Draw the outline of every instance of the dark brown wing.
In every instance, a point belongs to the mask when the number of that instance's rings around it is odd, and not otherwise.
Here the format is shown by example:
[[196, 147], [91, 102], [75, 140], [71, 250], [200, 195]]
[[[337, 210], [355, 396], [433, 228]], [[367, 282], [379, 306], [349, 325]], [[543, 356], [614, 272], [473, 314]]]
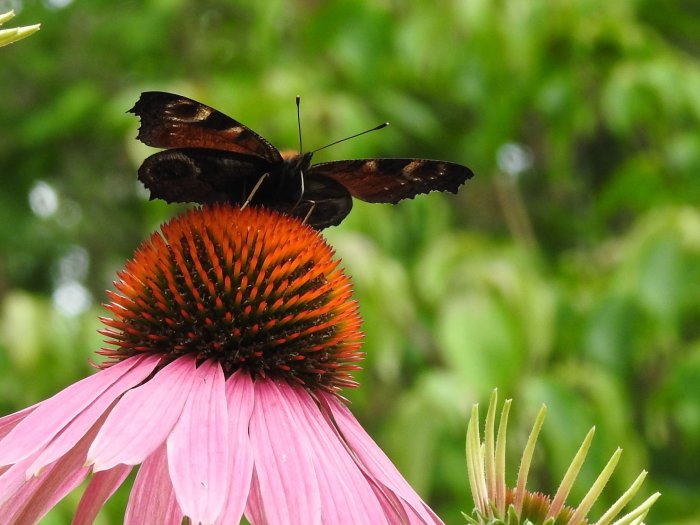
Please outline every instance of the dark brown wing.
[[[278, 200], [273, 208], [306, 221], [306, 223], [318, 230], [337, 225], [348, 215], [352, 208], [352, 198], [347, 190], [339, 183], [334, 180], [312, 174], [304, 174], [304, 193], [301, 202], [296, 198], [292, 201], [285, 202]], [[284, 192], [290, 194], [295, 194], [291, 192]]]
[[219, 202], [228, 202], [241, 204], [247, 198], [255, 184], [267, 170], [268, 163], [256, 157], [215, 150], [192, 148], [165, 150], [146, 158], [138, 172], [138, 178], [150, 191], [151, 199], [159, 198], [169, 202], [193, 202], [204, 204]]
[[139, 170], [138, 177], [150, 191], [152, 199], [158, 198], [170, 202], [196, 202], [202, 204], [221, 202], [241, 204], [250, 197], [254, 186], [267, 174], [252, 197], [251, 205], [260, 205], [306, 220], [309, 225], [319, 230], [340, 223], [352, 208], [352, 198], [346, 189], [334, 180], [310, 174], [304, 178], [305, 189], [303, 199], [299, 199], [301, 188], [297, 176], [286, 179], [281, 175], [281, 165], [273, 165], [253, 156], [200, 148], [182, 148], [163, 151], [146, 158]]
[[396, 203], [403, 199], [412, 198], [416, 195], [433, 191], [447, 191], [455, 193], [464, 182], [474, 175], [468, 167], [445, 161], [415, 159], [359, 159], [328, 162], [311, 166], [309, 174], [330, 178], [345, 186], [352, 196], [364, 201], [376, 203]]
[[265, 139], [237, 121], [206, 105], [180, 95], [162, 92], [144, 92], [134, 106], [129, 112], [136, 114], [142, 120], [137, 138], [149, 146], [165, 148], [206, 148], [240, 153], [257, 156], [271, 163], [281, 162], [280, 152]]

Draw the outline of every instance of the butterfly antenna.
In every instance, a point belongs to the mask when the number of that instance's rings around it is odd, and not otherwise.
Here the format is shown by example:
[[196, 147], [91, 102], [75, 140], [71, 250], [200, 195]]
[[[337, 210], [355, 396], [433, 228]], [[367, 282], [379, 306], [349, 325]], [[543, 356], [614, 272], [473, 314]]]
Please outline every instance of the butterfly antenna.
[[315, 153], [329, 147], [348, 140], [374, 131], [387, 127], [390, 124], [387, 122], [385, 122], [375, 127], [353, 135], [344, 138], [333, 142], [315, 150], [312, 152]]
[[303, 153], [302, 140], [301, 126], [300, 117], [300, 97], [298, 94], [296, 97], [297, 115], [298, 125], [299, 147], [299, 152], [300, 156]]

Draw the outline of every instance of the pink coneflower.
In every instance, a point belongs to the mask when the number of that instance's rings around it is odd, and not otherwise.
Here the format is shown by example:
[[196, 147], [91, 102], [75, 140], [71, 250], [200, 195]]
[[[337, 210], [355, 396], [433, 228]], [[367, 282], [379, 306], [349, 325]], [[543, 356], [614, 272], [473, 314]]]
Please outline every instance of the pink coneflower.
[[108, 308], [113, 317], [103, 319], [111, 347], [100, 352], [108, 358], [100, 371], [34, 406], [0, 419], [0, 518], [3, 524], [33, 524], [86, 478], [90, 477], [72, 523], [92, 523], [102, 506], [134, 468], [139, 466], [123, 521], [128, 524], [180, 524], [185, 517], [192, 524], [235, 524], [244, 516], [253, 524], [317, 524], [441, 523], [352, 416], [339, 395], [340, 388], [357, 385], [350, 375], [362, 358], [360, 320], [349, 281], [332, 258], [333, 252], [316, 232], [296, 220], [267, 211], [220, 206], [191, 211], [171, 221], [142, 245], [120, 275]]

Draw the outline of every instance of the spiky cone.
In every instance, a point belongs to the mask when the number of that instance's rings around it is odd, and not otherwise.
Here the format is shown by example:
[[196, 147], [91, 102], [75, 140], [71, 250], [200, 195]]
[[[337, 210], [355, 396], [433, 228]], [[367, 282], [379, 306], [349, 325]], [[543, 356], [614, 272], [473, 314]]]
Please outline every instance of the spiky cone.
[[128, 524], [161, 523], [237, 524], [243, 514], [253, 524], [310, 524], [441, 523], [356, 421], [340, 397], [340, 389], [357, 385], [351, 375], [362, 358], [360, 320], [350, 283], [319, 233], [292, 218], [260, 209], [215, 206], [187, 212], [168, 223], [140, 247], [120, 274], [107, 306], [112, 316], [104, 319], [109, 346], [100, 352], [107, 357], [99, 372], [29, 409], [0, 419], [0, 515], [10, 523], [33, 523], [92, 473], [75, 515], [74, 524], [91, 523], [98, 511], [135, 466], [139, 466], [123, 521]]
[[110, 327], [101, 332], [115, 348], [100, 351], [112, 362], [143, 353], [159, 353], [167, 362], [184, 355], [194, 356], [199, 361], [212, 359], [218, 362], [227, 376], [242, 368], [254, 378], [282, 378], [313, 390], [321, 389], [333, 392], [357, 385], [350, 373], [359, 368], [357, 362], [362, 361], [360, 319], [348, 277], [338, 269], [339, 260], [333, 260], [333, 251], [314, 230], [284, 216], [255, 211], [241, 213], [229, 207], [215, 207], [171, 222], [139, 248], [114, 285], [119, 292], [108, 292], [112, 302], [106, 306], [115, 317], [100, 319]]
[[[495, 429], [497, 394], [495, 389], [491, 397], [486, 418], [483, 443], [480, 438], [478, 404], [473, 406], [467, 432], [467, 464], [469, 480], [475, 507], [471, 516], [464, 515], [467, 522], [476, 525], [494, 524], [513, 525], [581, 525], [591, 523], [598, 525], [609, 525], [613, 521], [638, 492], [646, 475], [644, 470], [626, 492], [594, 523], [589, 517], [588, 513], [613, 473], [621, 454], [621, 449], [617, 450], [582, 500], [575, 508], [564, 504], [586, 456], [594, 434], [594, 428], [588, 433], [567, 471], [555, 495], [551, 496], [526, 490], [526, 483], [538, 435], [544, 421], [546, 410], [544, 405], [539, 412], [523, 453], [515, 488], [507, 488], [505, 480], [506, 433], [511, 400], [505, 400], [496, 435]], [[616, 520], [613, 525], [641, 525], [649, 510], [660, 494], [656, 492], [638, 506]]]

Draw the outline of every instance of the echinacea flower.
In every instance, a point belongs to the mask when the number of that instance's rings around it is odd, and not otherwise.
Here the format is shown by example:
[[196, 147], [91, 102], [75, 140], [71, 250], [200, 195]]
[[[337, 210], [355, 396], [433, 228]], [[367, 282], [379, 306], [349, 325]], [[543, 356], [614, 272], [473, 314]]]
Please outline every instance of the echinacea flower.
[[128, 524], [202, 524], [236, 524], [243, 515], [253, 524], [320, 524], [441, 523], [356, 421], [338, 394], [341, 388], [357, 385], [351, 376], [362, 357], [360, 320], [350, 283], [320, 235], [297, 220], [260, 209], [215, 206], [188, 212], [168, 223], [139, 248], [119, 276], [107, 307], [113, 317], [103, 319], [111, 347], [101, 351], [108, 359], [100, 371], [36, 405], [0, 419], [0, 516], [3, 524], [33, 524], [80, 483], [89, 478], [72, 523], [91, 524], [104, 503], [138, 465], [124, 520]]
[[[483, 444], [480, 439], [478, 405], [473, 406], [467, 432], [467, 463], [470, 485], [475, 506], [472, 516], [464, 516], [473, 525], [495, 524], [512, 525], [526, 524], [535, 525], [582, 525], [591, 522], [588, 513], [614, 471], [622, 451], [618, 449], [576, 508], [566, 506], [565, 502], [588, 451], [595, 429], [589, 431], [566, 473], [555, 495], [550, 497], [540, 492], [526, 491], [527, 478], [538, 435], [544, 421], [546, 410], [544, 405], [539, 412], [522, 456], [515, 488], [506, 488], [505, 472], [506, 431], [511, 400], [505, 400], [496, 435], [495, 428], [497, 395], [495, 389], [491, 397], [486, 418]], [[644, 470], [624, 494], [596, 521], [596, 525], [609, 525], [638, 492], [646, 475]], [[613, 525], [641, 525], [650, 508], [661, 494], [655, 493], [638, 506], [615, 521]]]
[[[29, 26], [24, 26], [2, 30], [0, 30], [0, 47], [4, 46], [22, 39], [34, 33], [40, 29], [40, 24], [36, 24]], [[14, 17], [14, 11], [12, 11], [0, 14], [0, 26]]]

